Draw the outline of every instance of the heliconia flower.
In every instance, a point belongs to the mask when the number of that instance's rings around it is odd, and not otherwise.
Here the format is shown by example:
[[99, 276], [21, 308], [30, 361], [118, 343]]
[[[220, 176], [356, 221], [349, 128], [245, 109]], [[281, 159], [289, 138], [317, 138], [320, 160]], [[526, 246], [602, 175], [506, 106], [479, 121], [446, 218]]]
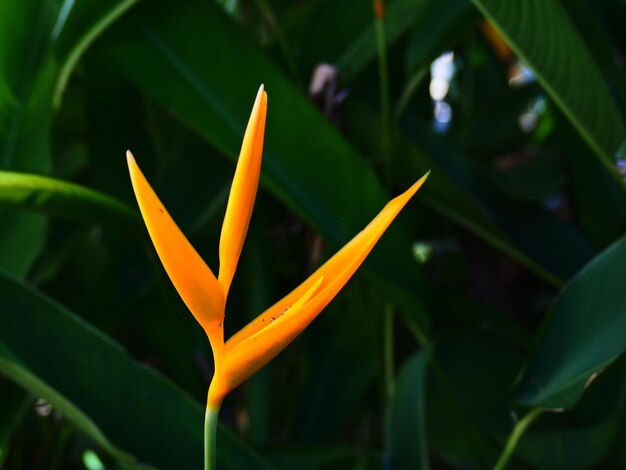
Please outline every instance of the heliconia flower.
[[226, 300], [236, 269], [247, 231], [258, 186], [267, 106], [267, 95], [262, 85], [258, 92], [246, 130], [228, 202], [221, 233], [219, 249], [219, 275], [215, 276], [177, 226], [143, 175], [131, 153], [126, 153], [133, 188], [148, 231], [163, 265], [176, 289], [191, 312], [206, 332], [213, 352], [215, 371], [208, 392], [207, 409], [218, 410], [226, 394], [236, 387], [265, 365], [281, 351], [328, 305], [359, 267], [390, 224], [427, 178], [427, 173], [405, 192], [390, 201], [372, 221], [346, 245], [294, 290], [267, 310], [225, 342], [223, 330]]

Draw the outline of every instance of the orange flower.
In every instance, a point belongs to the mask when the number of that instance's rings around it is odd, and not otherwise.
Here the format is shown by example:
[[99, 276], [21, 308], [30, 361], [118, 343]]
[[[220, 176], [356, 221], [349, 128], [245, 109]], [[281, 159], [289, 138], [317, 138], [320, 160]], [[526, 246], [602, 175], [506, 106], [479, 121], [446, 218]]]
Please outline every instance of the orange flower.
[[215, 372], [208, 392], [207, 409], [218, 410], [225, 395], [265, 365], [290, 343], [330, 302], [355, 272], [392, 221], [427, 178], [427, 173], [404, 193], [389, 202], [369, 225], [299, 286], [224, 343], [223, 327], [226, 299], [235, 272], [249, 224], [259, 179], [267, 103], [267, 96], [262, 85], [258, 92], [245, 134], [231, 190], [221, 233], [219, 251], [219, 273], [217, 278], [194, 249], [170, 216], [144, 177], [131, 153], [126, 154], [132, 183], [139, 206], [151, 238], [164, 267], [178, 292], [191, 312], [204, 329], [209, 339], [214, 357]]

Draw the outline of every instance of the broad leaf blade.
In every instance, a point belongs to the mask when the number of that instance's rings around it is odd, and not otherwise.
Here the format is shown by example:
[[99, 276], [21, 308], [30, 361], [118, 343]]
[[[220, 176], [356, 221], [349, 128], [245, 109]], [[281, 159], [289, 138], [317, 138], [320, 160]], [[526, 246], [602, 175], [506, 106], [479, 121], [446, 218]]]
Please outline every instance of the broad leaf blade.
[[41, 397], [45, 397], [47, 402], [53, 404], [56, 410], [60, 412], [80, 429], [92, 438], [99, 445], [124, 465], [133, 465], [133, 458], [121, 451], [111, 444], [98, 427], [91, 419], [76, 406], [69, 401], [62, 395], [24, 368], [2, 344], [0, 344], [0, 372], [13, 380], [31, 393]]
[[[51, 162], [49, 137], [52, 119], [52, 109], [48, 98], [51, 94], [56, 68], [49, 55], [50, 44], [49, 37], [58, 9], [56, 2], [49, 2], [44, 5], [33, 1], [18, 2], [1, 2], [0, 7], [0, 169], [12, 169], [41, 172], [49, 171]], [[45, 218], [31, 214], [11, 214], [0, 210], [0, 266], [21, 277], [25, 274], [43, 245], [45, 226]]]
[[387, 451], [386, 460], [386, 468], [395, 469], [428, 469], [428, 448], [426, 442], [426, 388], [425, 384], [429, 355], [428, 351], [422, 350], [411, 357], [401, 369], [394, 387], [394, 394], [390, 404], [389, 419], [386, 431]]
[[622, 177], [616, 170], [614, 157], [626, 134], [624, 123], [604, 80], [589, 50], [564, 9], [557, 0], [509, 0], [505, 2], [496, 0], [472, 0], [475, 4], [502, 35], [511, 48], [531, 67], [540, 83], [600, 159], [620, 181]]
[[[203, 408], [193, 401], [170, 382], [154, 371], [134, 362], [118, 345], [58, 305], [5, 274], [0, 274], [0, 357], [2, 361], [2, 371], [13, 379], [67, 412], [77, 425], [103, 446], [108, 442], [117, 457], [121, 455], [114, 449], [122, 449], [143, 462], [163, 468], [201, 468], [203, 452]], [[257, 468], [265, 466], [263, 462], [228, 433], [223, 431], [218, 437], [218, 461], [226, 468]]]
[[591, 261], [565, 288], [543, 321], [534, 341], [515, 394], [515, 401], [521, 405], [551, 408], [566, 408], [575, 404], [593, 374], [598, 373], [626, 350], [626, 294], [624, 290], [624, 280], [626, 276], [626, 239], [622, 238]]
[[107, 223], [125, 229], [132, 229], [143, 235], [143, 228], [140, 223], [138, 213], [120, 201], [98, 192], [79, 185], [48, 177], [21, 173], [0, 171], [0, 207], [25, 210], [95, 223]]
[[[52, 163], [50, 138], [53, 116], [52, 97], [59, 70], [58, 66], [59, 60], [66, 61], [69, 51], [81, 44], [86, 47], [85, 35], [92, 41], [102, 31], [97, 29], [99, 22], [107, 12], [99, 8], [91, 9], [91, 15], [70, 15], [74, 2], [50, 1], [43, 4], [38, 1], [26, 0], [18, 2], [1, 2], [0, 7], [0, 169], [45, 173], [50, 172]], [[0, 220], [0, 266], [19, 276], [24, 276], [44, 244], [46, 224], [44, 218], [38, 215], [6, 213], [2, 210]], [[79, 0], [77, 10], [88, 11], [89, 0]], [[55, 42], [60, 36], [65, 41], [58, 50], [54, 50]], [[68, 14], [70, 18], [70, 33], [63, 34]], [[70, 72], [77, 60], [70, 60], [66, 72]]]
[[589, 386], [584, 395], [574, 408], [565, 413], [555, 413], [545, 414], [529, 429], [520, 441], [516, 456], [534, 468], [541, 469], [568, 468], [622, 468], [611, 460], [611, 450], [623, 446], [623, 424], [626, 417], [626, 361], [622, 358], [613, 364]]
[[136, 4], [139, 0], [117, 0], [106, 2], [102, 2], [95, 0], [80, 0], [76, 2], [65, 2], [52, 32], [52, 37], [55, 42], [55, 51], [61, 65], [55, 85], [53, 101], [56, 108], [60, 104], [62, 96], [71, 74], [82, 56], [91, 45], [107, 28]]
[[21, 423], [33, 401], [33, 399], [19, 387], [7, 379], [0, 377], [0, 396], [2, 399], [0, 402], [0, 467], [2, 467], [10, 449], [11, 440], [15, 431]]

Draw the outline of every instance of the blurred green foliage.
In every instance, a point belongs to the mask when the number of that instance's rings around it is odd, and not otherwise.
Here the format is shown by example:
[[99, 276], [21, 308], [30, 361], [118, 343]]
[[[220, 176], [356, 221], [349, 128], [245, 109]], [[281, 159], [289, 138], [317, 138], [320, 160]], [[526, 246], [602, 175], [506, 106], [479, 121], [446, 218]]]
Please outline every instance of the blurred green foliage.
[[[216, 269], [219, 229], [248, 112], [259, 84], [264, 83], [270, 99], [260, 192], [227, 310], [227, 334], [238, 329], [294, 286], [367, 223], [388, 200], [431, 168], [430, 179], [384, 237], [357, 276], [308, 331], [273, 362], [229, 396], [222, 408], [217, 460], [221, 468], [491, 468], [498, 462], [513, 468], [626, 467], [626, 290], [626, 134], [624, 120], [626, 108], [626, 3], [620, 0], [471, 0], [387, 0], [383, 28], [377, 28], [370, 0], [207, 0], [5, 0], [0, 3], [0, 468], [200, 468], [202, 461], [202, 414], [213, 362], [207, 340], [165, 276], [139, 218], [125, 165], [124, 150], [131, 149], [173, 216], [210, 266]], [[381, 76], [387, 79], [389, 110], [381, 106]], [[388, 68], [378, 67], [382, 44]]]

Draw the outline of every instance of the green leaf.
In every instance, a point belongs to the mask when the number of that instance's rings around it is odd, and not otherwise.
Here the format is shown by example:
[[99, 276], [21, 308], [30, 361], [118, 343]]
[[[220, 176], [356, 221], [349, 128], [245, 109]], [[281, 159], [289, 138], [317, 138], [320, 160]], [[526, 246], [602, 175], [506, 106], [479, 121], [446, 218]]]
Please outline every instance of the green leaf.
[[349, 420], [360, 407], [367, 406], [365, 399], [366, 393], [373, 383], [382, 361], [376, 353], [382, 350], [377, 334], [381, 322], [382, 302], [374, 300], [363, 287], [355, 282], [355, 287], [343, 293], [334, 303], [328, 307], [328, 311], [306, 338], [308, 345], [310, 365], [308, 366], [311, 383], [306, 385], [302, 395], [302, 402], [308, 405], [299, 407], [293, 425], [297, 430], [296, 434], [299, 440], [305, 442], [323, 442], [340, 433], [346, 426]]
[[[76, 2], [66, 2], [53, 31], [53, 36], [56, 40], [55, 48], [62, 61], [58, 76], [56, 80], [53, 99], [55, 107], [59, 106], [70, 75], [85, 52], [98, 37], [119, 18], [135, 5], [139, 0], [116, 0], [112, 2], [102, 2], [95, 0], [83, 0]], [[69, 10], [64, 11], [67, 5]]]
[[532, 425], [520, 441], [516, 456], [536, 468], [542, 469], [565, 468], [616, 468], [620, 466], [605, 461], [612, 450], [623, 448], [623, 436], [620, 431], [626, 417], [626, 359], [622, 358], [612, 365], [588, 387], [584, 395], [574, 408], [566, 413], [544, 413], [537, 422]]
[[44, 243], [44, 235], [46, 226], [44, 217], [37, 215], [22, 213], [17, 213], [0, 210], [0, 267], [20, 277], [24, 276], [36, 258]]
[[590, 379], [617, 358], [626, 348], [626, 295], [624, 289], [624, 280], [626, 276], [626, 238], [622, 238], [591, 261], [564, 289], [544, 319], [535, 337], [526, 363], [521, 374], [515, 395], [515, 401], [520, 405], [550, 408], [568, 408], [576, 403]]
[[473, 2], [500, 33], [506, 42], [533, 71], [540, 83], [603, 163], [625, 187], [622, 177], [616, 169], [614, 156], [626, 134], [624, 123], [605, 82], [587, 46], [558, 0], [511, 0], [504, 2], [496, 0], [473, 0]]
[[[49, 2], [42, 6], [39, 2], [31, 1], [20, 2], [3, 2], [0, 6], [0, 167], [30, 171], [48, 171], [50, 166], [49, 134], [52, 116], [51, 108], [48, 101], [56, 68], [49, 55], [50, 45], [49, 38], [58, 7], [54, 2]], [[25, 27], [14, 27], [20, 25]]]
[[[119, 15], [112, 15], [98, 8], [87, 8], [94, 1], [84, 0], [76, 2], [78, 10], [89, 11], [90, 15], [70, 15], [74, 2], [51, 1], [43, 3], [33, 0], [17, 2], [3, 2], [0, 6], [0, 169], [45, 173], [51, 170], [51, 144], [50, 139], [53, 115], [52, 98], [59, 71], [59, 60], [64, 62], [61, 79], [66, 80], [80, 55], [99, 33]], [[2, 212], [0, 219], [0, 266], [21, 277], [25, 274], [43, 246], [46, 226], [44, 217], [32, 214], [9, 214]], [[60, 37], [66, 41], [55, 51], [55, 41]], [[63, 34], [69, 14], [71, 18], [69, 33]], [[67, 47], [67, 58], [62, 47]], [[84, 31], [83, 35], [73, 33]]]
[[604, 249], [626, 232], [626, 206], [624, 202], [624, 196], [618, 184], [611, 176], [605, 167], [597, 160], [587, 158], [587, 152], [581, 139], [570, 126], [564, 126], [565, 151], [567, 156], [566, 163], [570, 178], [571, 192], [573, 205], [576, 211], [576, 221], [585, 231], [597, 247]]
[[427, 388], [428, 403], [427, 414], [428, 441], [430, 450], [440, 456], [453, 467], [468, 466], [479, 468], [491, 468], [500, 450], [499, 445], [510, 431], [511, 421], [509, 413], [508, 392], [515, 377], [515, 371], [521, 363], [521, 358], [516, 347], [507, 344], [482, 326], [478, 329], [471, 328], [455, 319], [442, 316], [438, 331], [439, 335]]
[[[499, 194], [494, 193], [477, 178], [468, 158], [457, 146], [431, 133], [422, 122], [416, 119], [409, 119], [406, 126], [411, 133], [411, 139], [400, 132], [396, 133], [394, 143], [396, 154], [402, 157], [397, 159], [396, 179], [399, 185], [405, 185], [416, 175], [428, 170], [432, 170], [428, 185], [424, 185], [416, 197], [426, 205], [473, 233], [527, 268], [552, 285], [561, 286], [564, 278], [571, 276], [595, 253], [579, 231], [559, 220], [532, 207], [514, 205]], [[356, 99], [352, 99], [347, 107], [354, 128], [350, 130], [350, 134], [362, 136], [362, 147], [372, 148], [372, 139], [379, 127], [376, 115], [371, 107]], [[552, 236], [560, 241], [555, 245], [538, 243], [545, 236]], [[511, 208], [517, 209], [513, 217]]]
[[118, 200], [93, 190], [71, 183], [48, 177], [21, 173], [0, 171], [0, 207], [25, 210], [89, 222], [108, 224], [127, 230], [132, 230], [143, 235], [143, 228], [137, 212]]
[[386, 431], [386, 468], [396, 469], [428, 469], [428, 448], [426, 442], [426, 397], [425, 388], [426, 373], [429, 360], [429, 351], [421, 350], [410, 358], [400, 371], [396, 380], [392, 399], [389, 408], [389, 418]]
[[[124, 463], [130, 453], [140, 461], [163, 468], [201, 468], [203, 453], [203, 407], [194, 402], [160, 374], [133, 361], [121, 347], [60, 306], [7, 275], [0, 273], [0, 303], [3, 307], [0, 316], [0, 371], [33, 393], [43, 398], [57, 408], [85, 433]], [[222, 431], [218, 436], [218, 460], [224, 468], [264, 468], [264, 462], [227, 432]]]
[[[622, 1], [601, 3], [597, 2], [588, 3], [583, 0], [572, 0], [562, 4], [588, 47], [592, 56], [607, 80], [618, 102], [618, 107], [626, 102], [626, 72], [623, 67], [616, 66], [615, 56], [620, 48], [618, 44], [623, 44], [622, 40], [612, 33], [609, 23], [613, 21], [619, 22], [623, 16], [626, 3]], [[611, 7], [616, 10], [610, 11]]]
[[12, 382], [0, 376], [0, 397], [3, 397], [0, 401], [0, 466], [1, 468], [8, 454], [13, 434], [20, 424], [25, 416], [27, 411], [32, 403], [32, 398]]
[[272, 448], [267, 453], [269, 458], [276, 467], [282, 470], [290, 470], [297, 468], [300, 470], [317, 470], [321, 468], [331, 470], [340, 470], [348, 468], [356, 469], [369, 468], [381, 468], [381, 462], [377, 453], [371, 452], [367, 452], [354, 448], [334, 446], [322, 447], [317, 446], [304, 448], [282, 447]]
[[131, 465], [134, 461], [130, 456], [113, 446], [107, 438], [93, 421], [81, 410], [62, 395], [30, 372], [20, 364], [19, 360], [15, 359], [11, 353], [0, 342], [0, 372], [13, 380], [31, 393], [44, 398], [79, 428], [93, 439], [98, 444], [121, 463], [124, 465]]
[[[31, 0], [22, 2], [1, 2], [0, 7], [0, 168], [40, 172], [49, 171], [51, 162], [49, 137], [53, 112], [49, 102], [56, 68], [49, 55], [50, 44], [49, 37], [58, 8], [55, 2], [40, 3]], [[19, 276], [24, 276], [43, 245], [46, 221], [40, 216], [29, 214], [8, 214], [2, 211], [0, 217], [0, 266]]]
[[447, 312], [454, 320], [455, 324], [478, 331], [488, 329], [492, 335], [510, 344], [515, 345], [522, 349], [527, 349], [531, 339], [530, 332], [514, 318], [467, 295], [459, 295], [453, 292], [447, 292], [437, 296], [436, 301], [439, 308]]

